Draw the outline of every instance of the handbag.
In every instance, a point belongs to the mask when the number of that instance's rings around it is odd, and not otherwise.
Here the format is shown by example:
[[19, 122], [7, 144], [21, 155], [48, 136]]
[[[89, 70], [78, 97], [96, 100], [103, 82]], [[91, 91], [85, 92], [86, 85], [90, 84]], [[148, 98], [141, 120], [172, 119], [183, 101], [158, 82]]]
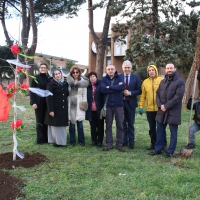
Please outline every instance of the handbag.
[[[107, 108], [106, 107], [109, 95], [110, 94], [107, 94], [104, 106], [103, 107], [100, 112], [100, 119], [103, 119], [103, 116], [105, 119], [106, 115], [106, 112]], [[115, 78], [114, 78], [111, 83], [111, 87], [113, 85]]]
[[80, 102], [79, 105], [80, 110], [82, 111], [86, 111], [88, 108], [88, 103], [86, 102]]

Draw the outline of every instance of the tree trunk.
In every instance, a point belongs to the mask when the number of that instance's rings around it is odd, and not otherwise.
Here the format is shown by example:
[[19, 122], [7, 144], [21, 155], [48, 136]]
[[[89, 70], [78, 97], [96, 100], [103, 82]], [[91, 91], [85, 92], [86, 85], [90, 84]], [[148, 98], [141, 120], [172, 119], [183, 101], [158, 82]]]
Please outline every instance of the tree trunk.
[[94, 30], [93, 23], [93, 11], [92, 7], [93, 5], [92, 0], [88, 0], [88, 5], [89, 23], [89, 28], [92, 34], [97, 51], [96, 68], [96, 72], [99, 79], [101, 79], [103, 74], [104, 62], [106, 47], [107, 43], [107, 39], [108, 35], [110, 22], [111, 18], [111, 16], [109, 13], [109, 9], [112, 5], [113, 4], [113, 0], [109, 0], [108, 2], [106, 11], [105, 16], [103, 30], [100, 38], [98, 38]]
[[105, 53], [106, 47], [105, 45], [99, 44], [97, 49], [97, 53], [96, 66], [96, 72], [99, 80], [100, 79], [101, 79], [103, 74], [104, 62]]
[[[200, 67], [200, 36], [198, 35], [197, 37], [195, 51], [195, 55], [193, 63], [188, 76], [186, 83], [186, 87], [185, 92], [183, 98], [183, 103], [185, 103], [186, 104], [193, 91], [192, 90], [193, 87], [192, 87], [194, 83], [195, 72], [198, 71], [199, 71]], [[195, 32], [199, 33], [200, 31], [200, 20], [199, 20], [197, 28], [197, 31]]]

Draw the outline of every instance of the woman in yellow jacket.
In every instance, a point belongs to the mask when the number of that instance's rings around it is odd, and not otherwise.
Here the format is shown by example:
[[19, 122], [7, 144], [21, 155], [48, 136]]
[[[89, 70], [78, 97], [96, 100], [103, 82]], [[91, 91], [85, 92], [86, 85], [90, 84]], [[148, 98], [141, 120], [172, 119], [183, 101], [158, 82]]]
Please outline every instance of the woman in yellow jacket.
[[[151, 65], [147, 67], [147, 74], [148, 78], [143, 81], [142, 86], [142, 93], [140, 97], [139, 106], [139, 114], [143, 115], [142, 114], [144, 113], [144, 105], [146, 105], [146, 114], [149, 125], [149, 133], [151, 141], [151, 145], [147, 148], [145, 149], [149, 150], [153, 150], [156, 142], [156, 123], [155, 119], [158, 109], [156, 102], [156, 92], [159, 86], [161, 81], [163, 78], [158, 76], [158, 71], [156, 66], [155, 65]], [[166, 142], [166, 138], [165, 136], [165, 140]]]

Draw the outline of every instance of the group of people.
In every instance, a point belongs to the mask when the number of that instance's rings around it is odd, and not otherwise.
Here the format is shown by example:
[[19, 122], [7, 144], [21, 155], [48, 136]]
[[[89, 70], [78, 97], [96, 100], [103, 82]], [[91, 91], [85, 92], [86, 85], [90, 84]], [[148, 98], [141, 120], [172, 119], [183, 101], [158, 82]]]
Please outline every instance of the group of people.
[[[147, 150], [154, 150], [149, 154], [153, 156], [160, 154], [165, 151], [165, 157], [169, 159], [176, 149], [178, 127], [181, 123], [181, 117], [182, 99], [185, 88], [184, 80], [179, 77], [175, 67], [172, 62], [167, 63], [165, 70], [166, 74], [164, 79], [158, 76], [158, 71], [156, 65], [151, 65], [147, 67], [147, 79], [144, 80], [141, 87], [141, 81], [138, 75], [132, 73], [132, 65], [130, 61], [126, 60], [122, 65], [123, 73], [119, 74], [116, 70], [115, 66], [111, 64], [106, 67], [106, 75], [99, 81], [96, 72], [90, 72], [87, 77], [81, 75], [81, 69], [75, 66], [70, 69], [70, 72], [65, 82], [61, 70], [56, 68], [52, 73], [53, 80], [47, 74], [48, 66], [42, 62], [39, 68], [40, 74], [36, 76], [37, 82], [33, 81], [31, 87], [37, 87], [42, 89], [46, 89], [53, 93], [53, 96], [44, 97], [40, 97], [31, 92], [31, 104], [35, 111], [36, 118], [37, 140], [37, 144], [49, 143], [53, 143], [55, 147], [66, 146], [67, 142], [67, 137], [66, 128], [69, 120], [69, 126], [70, 144], [74, 147], [76, 143], [75, 124], [77, 125], [78, 135], [78, 142], [81, 146], [85, 145], [84, 129], [82, 121], [86, 119], [90, 122], [90, 127], [92, 146], [102, 147], [104, 136], [104, 119], [106, 124], [105, 131], [105, 141], [106, 145], [103, 147], [103, 151], [110, 151], [114, 147], [113, 134], [113, 122], [114, 116], [116, 123], [116, 149], [124, 153], [126, 145], [130, 150], [134, 149], [135, 135], [134, 125], [136, 108], [139, 106], [139, 113], [143, 114], [145, 108], [147, 118], [149, 125], [149, 134], [151, 143]], [[166, 130], [166, 125], [169, 125], [171, 134], [169, 146], [167, 145]], [[101, 118], [101, 111], [103, 107], [107, 109], [105, 118]], [[138, 103], [138, 96], [140, 96], [139, 103]]]

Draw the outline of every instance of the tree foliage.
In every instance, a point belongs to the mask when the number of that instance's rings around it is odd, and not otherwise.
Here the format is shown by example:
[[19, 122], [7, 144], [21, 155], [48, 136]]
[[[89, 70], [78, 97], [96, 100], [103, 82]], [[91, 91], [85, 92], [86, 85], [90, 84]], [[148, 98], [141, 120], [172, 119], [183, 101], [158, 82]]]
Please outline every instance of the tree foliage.
[[71, 67], [75, 65], [75, 63], [73, 61], [70, 60], [66, 61], [66, 67], [65, 65], [66, 69], [70, 70]]
[[[193, 59], [194, 55], [194, 51], [196, 36], [196, 29], [200, 13], [199, 11], [196, 12], [192, 11], [188, 16], [185, 12], [185, 7], [184, 0], [180, 1], [167, 1], [149, 0], [145, 1], [139, 0], [135, 0], [129, 7], [129, 11], [124, 12], [123, 16], [130, 18], [125, 25], [120, 25], [119, 20], [113, 30], [121, 35], [125, 37], [130, 29], [131, 35], [131, 39], [129, 45], [129, 49], [127, 50], [125, 59], [131, 60], [134, 64], [136, 68], [141, 67], [146, 67], [149, 62], [153, 60], [158, 67], [165, 66], [166, 62], [171, 61], [175, 62], [178, 67], [186, 71], [191, 67], [191, 63]], [[192, 3], [193, 1], [189, 3], [188, 2], [188, 6], [199, 6], [199, 3]]]

